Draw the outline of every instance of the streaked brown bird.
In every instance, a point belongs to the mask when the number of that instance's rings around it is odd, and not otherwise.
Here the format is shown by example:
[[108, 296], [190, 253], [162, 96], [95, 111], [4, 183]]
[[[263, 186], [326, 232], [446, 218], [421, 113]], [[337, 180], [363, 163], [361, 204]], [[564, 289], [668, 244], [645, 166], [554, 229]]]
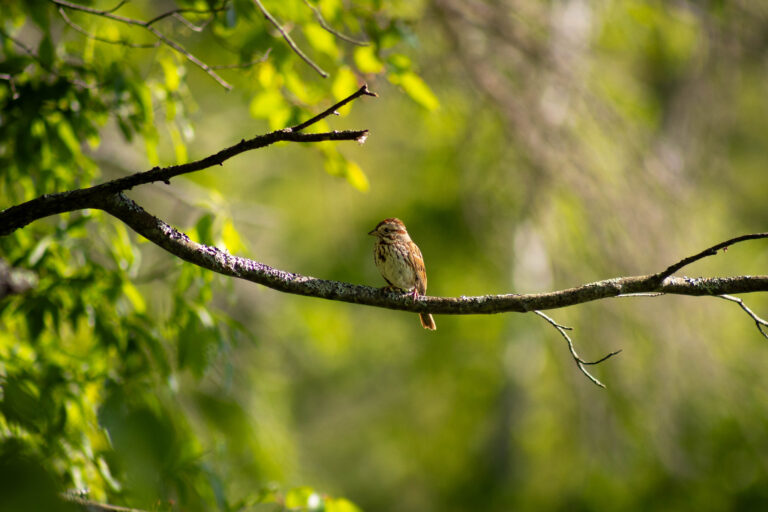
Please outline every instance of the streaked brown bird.
[[[427, 279], [424, 262], [420, 249], [411, 239], [404, 224], [398, 218], [387, 218], [379, 223], [374, 230], [367, 233], [378, 238], [374, 247], [374, 263], [387, 283], [392, 287], [411, 292], [415, 301], [417, 295], [425, 295], [427, 287]], [[426, 329], [435, 330], [436, 326], [431, 314], [423, 313], [419, 315], [422, 326]]]

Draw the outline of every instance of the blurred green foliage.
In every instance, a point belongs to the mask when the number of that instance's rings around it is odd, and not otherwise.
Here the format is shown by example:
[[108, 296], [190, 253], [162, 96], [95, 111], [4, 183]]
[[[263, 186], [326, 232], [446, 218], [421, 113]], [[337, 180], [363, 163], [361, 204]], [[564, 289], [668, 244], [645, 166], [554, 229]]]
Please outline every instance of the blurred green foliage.
[[[462, 295], [553, 290], [609, 277], [652, 272], [729, 236], [765, 230], [768, 130], [767, 12], [757, 3], [535, 2], [276, 0], [262, 2], [308, 56], [331, 76], [324, 80], [289, 48], [250, 0], [122, 3], [116, 14], [146, 21], [174, 8], [217, 11], [162, 19], [152, 25], [210, 66], [234, 88], [228, 93], [210, 75], [139, 27], [40, 1], [0, 3], [0, 208], [145, 169], [204, 157], [236, 141], [305, 119], [368, 81], [381, 98], [358, 100], [315, 129], [369, 128], [372, 135], [364, 146], [323, 143], [303, 148], [284, 144], [241, 156], [224, 166], [128, 192], [143, 206], [195, 238], [292, 272], [383, 286], [371, 260], [372, 241], [364, 234], [385, 216], [401, 217], [425, 255], [432, 295]], [[212, 275], [173, 258], [101, 212], [83, 211], [40, 220], [0, 240], [1, 258], [38, 276], [34, 289], [0, 302], [0, 510], [69, 508], [55, 499], [65, 488], [88, 489], [90, 499], [154, 510], [416, 510], [758, 510], [768, 506], [768, 400], [765, 374], [768, 352], [753, 324], [735, 305], [712, 299], [667, 297], [605, 301], [550, 313], [573, 328], [577, 346], [587, 359], [621, 347], [624, 353], [594, 370], [609, 390], [600, 391], [578, 373], [558, 334], [538, 318], [518, 315], [436, 318], [438, 332], [424, 332], [415, 315], [291, 296]], [[755, 241], [686, 268], [691, 275], [765, 274], [768, 250]], [[768, 312], [768, 298], [746, 296], [755, 312]], [[359, 47], [326, 30], [322, 23], [368, 45]], [[106, 11], [118, 4], [96, 1], [81, 4]]]

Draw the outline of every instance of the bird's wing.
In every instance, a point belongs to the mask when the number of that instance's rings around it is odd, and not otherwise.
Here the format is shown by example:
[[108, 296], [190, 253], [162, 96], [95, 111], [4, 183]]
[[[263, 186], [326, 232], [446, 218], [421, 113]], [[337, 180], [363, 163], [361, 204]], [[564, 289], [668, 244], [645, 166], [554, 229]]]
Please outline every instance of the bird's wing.
[[411, 243], [412, 247], [412, 250], [408, 252], [411, 263], [415, 271], [416, 282], [415, 287], [419, 295], [423, 295], [426, 294], [427, 284], [427, 279], [424, 261], [420, 250], [415, 243]]

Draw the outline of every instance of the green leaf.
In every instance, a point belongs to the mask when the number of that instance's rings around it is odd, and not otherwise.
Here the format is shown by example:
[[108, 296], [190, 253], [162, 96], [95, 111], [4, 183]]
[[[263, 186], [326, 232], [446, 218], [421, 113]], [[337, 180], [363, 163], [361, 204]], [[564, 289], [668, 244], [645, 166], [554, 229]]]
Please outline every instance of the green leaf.
[[307, 507], [312, 497], [317, 495], [314, 489], [306, 486], [291, 489], [286, 493], [285, 500], [285, 506], [289, 508], [296, 508]]
[[390, 75], [391, 82], [401, 86], [408, 96], [409, 96], [420, 105], [430, 111], [436, 110], [440, 106], [439, 101], [428, 85], [424, 82], [422, 78], [412, 72], [406, 72], [401, 74]]
[[181, 76], [181, 69], [176, 64], [174, 60], [170, 56], [159, 60], [164, 73], [165, 80], [165, 84], [169, 91], [177, 91], [179, 88]]
[[143, 133], [143, 138], [148, 162], [152, 165], [159, 165], [159, 155], [158, 150], [159, 136], [155, 127], [150, 125]]
[[283, 97], [277, 89], [267, 89], [257, 94], [252, 100], [249, 107], [250, 114], [255, 118], [259, 118], [266, 119], [273, 115], [275, 112], [288, 109], [287, 105]]
[[168, 128], [175, 154], [177, 164], [182, 164], [187, 162], [188, 160], [187, 148], [179, 130], [174, 124], [170, 124]]
[[412, 63], [411, 59], [407, 55], [393, 53], [387, 57], [387, 63], [399, 73], [402, 73], [411, 69]]
[[360, 508], [350, 501], [344, 498], [326, 498], [324, 504], [325, 505], [324, 512], [362, 512]]
[[80, 143], [75, 134], [70, 123], [63, 119], [58, 122], [56, 127], [59, 137], [69, 151], [72, 156], [77, 159], [81, 156], [81, 152]]
[[334, 59], [339, 58], [340, 52], [333, 34], [322, 28], [319, 24], [312, 23], [304, 26], [304, 31], [308, 41], [316, 50], [325, 54]]
[[46, 34], [42, 39], [39, 44], [38, 49], [38, 56], [42, 65], [46, 69], [52, 69], [55, 56], [55, 49], [52, 41], [49, 34]]
[[354, 52], [354, 60], [357, 67], [362, 73], [377, 74], [384, 70], [384, 65], [376, 55], [374, 48], [371, 44], [370, 46], [360, 47], [356, 48]]
[[27, 264], [30, 268], [36, 266], [46, 252], [48, 248], [53, 241], [52, 237], [47, 236], [40, 239], [30, 254], [27, 259]]
[[344, 175], [347, 180], [353, 187], [362, 192], [368, 192], [370, 185], [368, 180], [365, 174], [358, 164], [352, 161], [345, 161], [345, 171]]
[[236, 229], [231, 219], [224, 220], [224, 222], [221, 235], [224, 246], [230, 253], [238, 253], [246, 250], [246, 248], [239, 233]]
[[214, 245], [213, 229], [214, 217], [210, 212], [200, 217], [195, 226], [199, 243], [207, 245]]
[[[337, 101], [347, 97], [358, 88], [358, 81], [356, 76], [349, 66], [344, 66], [339, 69], [334, 78], [331, 88], [332, 94]], [[338, 110], [341, 115], [346, 115], [350, 110], [352, 106], [351, 104], [347, 104], [339, 109]]]
[[130, 281], [126, 280], [127, 281], [123, 281], [123, 292], [129, 300], [133, 306], [134, 310], [139, 313], [146, 313], [146, 304], [142, 295], [138, 290]]

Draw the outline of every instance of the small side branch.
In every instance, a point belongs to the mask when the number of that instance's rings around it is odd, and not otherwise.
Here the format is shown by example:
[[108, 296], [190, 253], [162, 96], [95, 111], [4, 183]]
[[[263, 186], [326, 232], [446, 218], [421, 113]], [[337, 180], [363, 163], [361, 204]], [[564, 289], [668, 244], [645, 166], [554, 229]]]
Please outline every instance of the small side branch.
[[368, 89], [367, 84], [365, 84], [354, 93], [346, 98], [333, 105], [324, 111], [308, 120], [301, 123], [291, 128], [292, 132], [298, 132], [319, 121], [327, 117], [336, 113], [338, 109], [350, 102], [364, 95], [375, 97], [379, 97], [376, 93], [372, 92]]
[[267, 20], [278, 30], [289, 46], [295, 53], [319, 74], [324, 78], [329, 77], [328, 73], [321, 68], [304, 53], [293, 40], [284, 28], [269, 12], [263, 5], [260, 0], [252, 0], [256, 6], [262, 13]]
[[737, 243], [750, 240], [768, 238], [768, 233], [755, 233], [736, 237], [725, 241], [708, 248], [696, 254], [683, 259], [657, 274], [657, 278], [661, 281], [686, 266], [705, 257], [716, 255], [719, 250], [727, 250], [728, 247]]
[[755, 323], [757, 328], [761, 335], [768, 339], [768, 322], [757, 315], [745, 304], [743, 300], [737, 297], [732, 296], [728, 295], [719, 295], [718, 297], [729, 301], [737, 303], [745, 313], [751, 317]]
[[322, 28], [341, 40], [357, 46], [366, 46], [370, 44], [366, 41], [360, 41], [345, 35], [334, 29], [327, 23], [319, 9], [310, 3], [309, 0], [304, 0], [304, 2], [308, 8], [312, 10], [318, 22]]
[[566, 331], [573, 330], [572, 328], [560, 324], [547, 315], [540, 311], [536, 310], [532, 312], [543, 318], [559, 332], [566, 341], [572, 358], [581, 372], [592, 382], [599, 387], [605, 388], [605, 385], [590, 373], [585, 367], [588, 365], [597, 365], [620, 353], [621, 349], [610, 353], [595, 361], [585, 361], [576, 352], [572, 339]]
[[146, 22], [147, 27], [165, 18], [170, 17], [180, 18], [180, 15], [185, 13], [194, 14], [214, 14], [226, 10], [227, 6], [225, 1], [221, 6], [208, 9], [178, 8], [165, 12]]

